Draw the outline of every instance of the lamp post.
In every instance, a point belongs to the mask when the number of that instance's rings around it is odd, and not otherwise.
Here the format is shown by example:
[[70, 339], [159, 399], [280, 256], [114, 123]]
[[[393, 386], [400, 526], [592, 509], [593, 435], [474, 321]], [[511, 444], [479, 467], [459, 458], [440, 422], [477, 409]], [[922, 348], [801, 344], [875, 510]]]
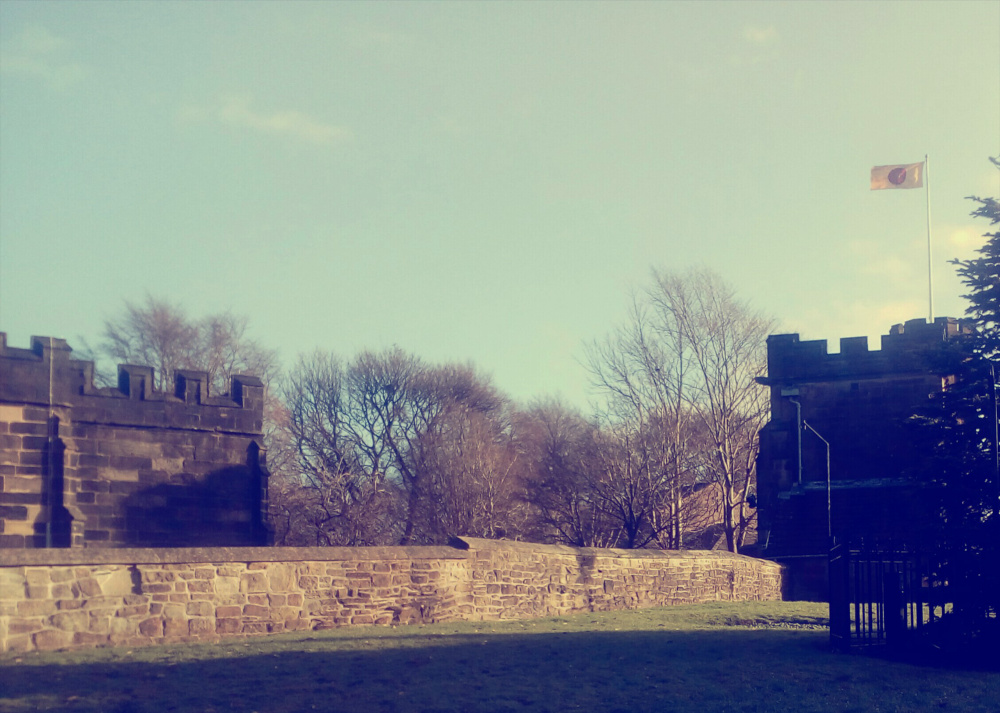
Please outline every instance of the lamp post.
[[830, 444], [825, 438], [816, 431], [807, 421], [802, 421], [803, 429], [807, 429], [816, 435], [826, 446], [826, 479], [827, 501], [828, 537], [832, 539], [832, 513], [831, 490]]

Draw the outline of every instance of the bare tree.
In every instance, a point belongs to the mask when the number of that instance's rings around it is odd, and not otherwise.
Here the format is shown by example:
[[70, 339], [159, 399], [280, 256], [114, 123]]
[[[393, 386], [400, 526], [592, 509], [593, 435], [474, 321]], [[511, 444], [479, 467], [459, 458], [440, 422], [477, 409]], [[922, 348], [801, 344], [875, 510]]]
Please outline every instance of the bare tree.
[[[615, 477], [611, 480], [624, 490], [614, 495], [608, 491], [605, 500], [624, 516], [641, 520], [650, 533], [641, 537], [646, 543], [654, 540], [663, 548], [675, 549], [682, 547], [684, 531], [684, 492], [693, 485], [688, 451], [691, 417], [684, 398], [685, 381], [689, 367], [689, 346], [675, 322], [656, 318], [662, 316], [651, 310], [644, 295], [634, 295], [628, 322], [603, 341], [593, 343], [588, 350], [587, 359], [594, 386], [606, 397], [602, 418], [605, 438], [618, 442], [617, 448], [604, 447]], [[629, 514], [625, 508], [625, 500], [634, 508], [642, 506], [644, 512]]]
[[[189, 318], [182, 307], [147, 295], [143, 304], [126, 301], [123, 315], [105, 321], [101, 342], [95, 355], [119, 363], [137, 364], [154, 367], [156, 389], [168, 389], [175, 369], [195, 369], [207, 372], [213, 389], [218, 393], [228, 389], [231, 375], [243, 373], [257, 375], [268, 384], [278, 373], [276, 352], [265, 348], [248, 336], [248, 318], [225, 312], [198, 320]], [[114, 381], [105, 374], [105, 380]]]
[[[620, 445], [607, 451], [617, 493], [611, 501], [623, 512], [626, 504], [643, 511], [630, 514], [653, 533], [635, 540], [654, 538], [661, 547], [681, 547], [685, 533], [686, 501], [702, 484], [712, 484], [718, 498], [697, 498], [701, 515], [716, 504], [729, 551], [737, 552], [754, 520], [746, 501], [753, 484], [758, 432], [766, 416], [766, 393], [753, 379], [764, 372], [766, 360], [766, 337], [773, 323], [737, 299], [732, 289], [709, 270], [694, 270], [684, 276], [653, 271], [653, 285], [634, 296], [628, 322], [604, 341], [591, 345], [587, 355], [593, 382], [606, 397], [604, 430], [616, 437]], [[641, 483], [651, 492], [642, 495]]]
[[533, 509], [534, 528], [532, 535], [535, 539], [582, 547], [613, 547], [620, 538], [620, 530], [606, 513], [601, 498], [601, 485], [604, 479], [595, 440], [597, 426], [583, 417], [579, 412], [557, 401], [539, 402], [518, 416], [518, 427], [521, 432], [530, 471], [526, 479], [526, 499]]
[[659, 324], [668, 325], [684, 343], [689, 362], [689, 377], [682, 393], [684, 400], [697, 418], [707, 442], [702, 470], [718, 490], [722, 509], [722, 524], [729, 551], [738, 552], [754, 519], [746, 500], [755, 480], [755, 465], [758, 445], [757, 434], [767, 419], [767, 393], [754, 379], [766, 373], [766, 337], [775, 323], [736, 297], [734, 290], [712, 272], [703, 269], [680, 275], [653, 271], [654, 285], [645, 293]]
[[349, 378], [342, 363], [333, 355], [318, 352], [309, 357], [301, 357], [285, 382], [284, 398], [288, 411], [288, 431], [295, 456], [293, 465], [272, 498], [275, 502], [276, 528], [288, 540], [326, 545], [385, 545], [395, 539], [398, 525], [395, 517], [397, 489], [390, 481], [387, 467], [380, 453], [387, 447], [379, 438], [377, 418], [367, 418], [350, 389]]
[[518, 496], [520, 460], [518, 446], [506, 415], [506, 400], [470, 366], [430, 366], [398, 349], [362, 353], [345, 366], [332, 355], [319, 353], [300, 361], [287, 380], [285, 394], [302, 489], [312, 493], [282, 496], [290, 506], [308, 503], [309, 518], [295, 520], [289, 512], [282, 526], [306, 528], [310, 534], [336, 544], [441, 543], [449, 534], [469, 534], [490, 537], [510, 534], [520, 529], [525, 501]]
[[444, 427], [434, 431], [427, 471], [433, 508], [437, 515], [430, 523], [437, 539], [448, 533], [490, 538], [503, 537], [518, 537], [524, 529], [527, 514], [523, 495], [523, 454], [513, 431], [502, 419], [459, 403], [446, 410]]
[[156, 388], [164, 390], [170, 382], [173, 371], [179, 368], [194, 368], [200, 334], [198, 325], [190, 320], [179, 306], [147, 296], [145, 303], [140, 305], [125, 301], [125, 314], [105, 321], [102, 342], [99, 348], [100, 353], [118, 363], [128, 363], [154, 367]]
[[[507, 418], [507, 401], [489, 382], [469, 365], [446, 365], [424, 368], [411, 382], [406, 392], [406, 406], [397, 437], [392, 440], [402, 486], [407, 494], [407, 519], [401, 543], [440, 542], [449, 534], [480, 534], [505, 528], [497, 508], [502, 490], [505, 511], [516, 506], [516, 500], [506, 491], [514, 482], [515, 447]], [[472, 515], [479, 509], [478, 519]]]

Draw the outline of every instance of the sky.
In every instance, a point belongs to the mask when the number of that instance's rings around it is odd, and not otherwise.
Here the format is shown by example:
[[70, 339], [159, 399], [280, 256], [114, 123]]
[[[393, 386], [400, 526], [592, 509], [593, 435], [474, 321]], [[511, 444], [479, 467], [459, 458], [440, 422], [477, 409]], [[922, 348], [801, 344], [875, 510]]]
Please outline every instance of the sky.
[[[631, 291], [649, 284], [651, 268], [677, 272], [708, 266], [785, 331], [818, 340], [867, 335], [873, 349], [892, 324], [928, 315], [927, 219], [929, 195], [935, 316], [960, 316], [966, 306], [950, 260], [973, 258], [989, 225], [972, 217], [969, 195], [1000, 196], [1000, 174], [987, 159], [1000, 154], [1000, 2], [588, 2], [4, 2], [0, 2], [0, 325], [10, 347], [29, 347], [32, 334], [99, 343], [103, 322], [148, 295], [182, 305], [192, 318], [229, 310], [249, 317], [252, 335], [289, 365], [320, 348], [346, 357], [395, 345], [432, 363], [471, 362], [521, 404], [553, 396], [584, 409], [591, 400], [583, 350], [625, 320]], [[922, 161], [928, 156], [927, 189], [870, 191], [871, 166]]]

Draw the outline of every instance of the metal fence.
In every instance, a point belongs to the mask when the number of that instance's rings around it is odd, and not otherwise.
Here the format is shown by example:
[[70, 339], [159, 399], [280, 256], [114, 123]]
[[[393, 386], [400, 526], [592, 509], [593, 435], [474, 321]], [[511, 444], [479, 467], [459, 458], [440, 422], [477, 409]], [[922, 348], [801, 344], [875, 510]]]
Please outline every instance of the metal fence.
[[949, 589], [940, 575], [937, 558], [902, 546], [876, 542], [861, 542], [853, 544], [837, 543], [831, 547], [829, 565], [831, 644], [840, 649], [887, 647], [902, 647], [911, 636], [941, 617], [950, 607]]

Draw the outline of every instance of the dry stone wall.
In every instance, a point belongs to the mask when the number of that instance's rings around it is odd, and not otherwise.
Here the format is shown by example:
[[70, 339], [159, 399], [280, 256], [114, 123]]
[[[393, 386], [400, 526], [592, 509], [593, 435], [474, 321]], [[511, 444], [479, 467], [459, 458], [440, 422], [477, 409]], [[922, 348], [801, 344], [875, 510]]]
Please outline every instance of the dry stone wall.
[[554, 615], [713, 601], [780, 600], [783, 570], [776, 563], [719, 552], [699, 551], [677, 552], [577, 549], [568, 547], [468, 539], [455, 540], [452, 547], [0, 550], [0, 652], [195, 641], [352, 625], [391, 625], [466, 620], [520, 619]]

